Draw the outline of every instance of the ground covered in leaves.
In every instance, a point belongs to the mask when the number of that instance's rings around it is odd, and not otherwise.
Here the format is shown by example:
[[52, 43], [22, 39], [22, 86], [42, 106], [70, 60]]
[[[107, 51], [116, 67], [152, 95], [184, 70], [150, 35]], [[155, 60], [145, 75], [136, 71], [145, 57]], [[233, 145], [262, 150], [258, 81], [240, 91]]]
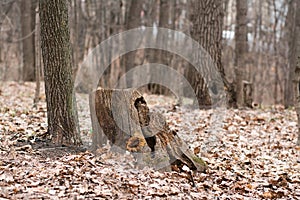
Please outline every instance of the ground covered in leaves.
[[[159, 172], [148, 168], [136, 169], [132, 157], [129, 153], [122, 155], [109, 151], [109, 145], [92, 153], [89, 150], [91, 131], [89, 119], [87, 99], [84, 95], [78, 97], [78, 105], [82, 135], [84, 147], [73, 149], [51, 145], [44, 136], [47, 131], [45, 97], [43, 92], [40, 97], [41, 101], [34, 109], [33, 102], [35, 85], [27, 83], [21, 84], [13, 82], [0, 82], [0, 199], [99, 199], [151, 199], [155, 198], [174, 199], [300, 199], [300, 149], [295, 146], [297, 130], [295, 110], [286, 110], [279, 106], [262, 109], [248, 110], [227, 110], [217, 114], [217, 119], [214, 110], [191, 110], [188, 106], [178, 107], [173, 105], [173, 99], [167, 97], [147, 95], [145, 97], [151, 109], [161, 112], [166, 116], [171, 127], [178, 130], [181, 137], [185, 140], [192, 150], [206, 161], [209, 167], [206, 173], [193, 173], [194, 188], [188, 174], [175, 172]], [[222, 127], [214, 128], [216, 124], [222, 124]]]

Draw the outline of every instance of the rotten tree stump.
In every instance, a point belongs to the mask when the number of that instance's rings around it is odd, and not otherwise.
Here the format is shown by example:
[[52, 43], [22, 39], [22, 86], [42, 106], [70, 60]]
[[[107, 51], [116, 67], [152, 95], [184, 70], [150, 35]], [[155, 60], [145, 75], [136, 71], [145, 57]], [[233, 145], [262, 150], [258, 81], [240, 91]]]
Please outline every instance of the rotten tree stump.
[[149, 166], [158, 169], [162, 169], [169, 170], [173, 164], [180, 168], [186, 164], [192, 170], [196, 170], [202, 172], [206, 170], [207, 166], [203, 160], [192, 153], [184, 142], [181, 140], [176, 131], [170, 129], [163, 115], [156, 113], [150, 112], [145, 100], [141, 94], [135, 89], [107, 89], [99, 88], [90, 94], [90, 101], [91, 115], [93, 127], [93, 146], [96, 148], [102, 145], [103, 134], [105, 134], [112, 145], [128, 151], [132, 152], [137, 160], [138, 165], [143, 166]]

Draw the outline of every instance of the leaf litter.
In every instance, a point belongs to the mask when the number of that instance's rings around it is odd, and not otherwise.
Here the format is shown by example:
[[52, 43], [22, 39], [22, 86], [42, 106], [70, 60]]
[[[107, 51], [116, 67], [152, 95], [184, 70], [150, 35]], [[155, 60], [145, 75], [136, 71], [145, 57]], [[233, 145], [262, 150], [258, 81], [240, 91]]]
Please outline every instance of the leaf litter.
[[31, 83], [1, 82], [0, 92], [0, 199], [7, 199], [143, 199], [291, 199], [300, 199], [300, 148], [295, 145], [297, 137], [297, 130], [296, 115], [294, 109], [285, 109], [281, 106], [275, 106], [263, 109], [230, 109], [225, 111], [219, 123], [223, 125], [219, 129], [211, 130], [215, 110], [192, 110], [187, 106], [177, 107], [173, 98], [155, 95], [144, 95], [151, 109], [160, 112], [166, 116], [170, 126], [176, 130], [194, 152], [208, 163], [209, 167], [206, 173], [193, 173], [193, 179], [195, 186], [190, 182], [187, 174], [176, 172], [160, 172], [149, 168], [137, 169], [130, 154], [121, 154], [109, 152], [109, 144], [93, 153], [89, 149], [91, 142], [91, 129], [87, 95], [77, 96], [81, 134], [85, 145], [81, 150], [55, 146], [47, 142], [47, 128], [45, 96], [42, 91], [37, 107], [33, 109], [33, 101], [35, 84]]

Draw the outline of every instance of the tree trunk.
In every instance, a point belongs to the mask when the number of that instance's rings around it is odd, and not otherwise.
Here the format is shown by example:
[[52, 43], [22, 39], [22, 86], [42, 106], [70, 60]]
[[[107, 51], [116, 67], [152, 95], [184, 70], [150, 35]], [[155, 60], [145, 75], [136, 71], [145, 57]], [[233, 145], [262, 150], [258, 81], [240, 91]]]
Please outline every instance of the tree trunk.
[[22, 8], [21, 17], [22, 36], [23, 58], [23, 77], [23, 81], [34, 81], [35, 79], [35, 43], [34, 35], [35, 29], [35, 18], [36, 0], [32, 0], [26, 1], [22, 0], [24, 1], [21, 1], [21, 10]]
[[[202, 0], [200, 1], [194, 1], [192, 4], [192, 10], [191, 19], [192, 23], [191, 34], [192, 38], [196, 40], [208, 53], [211, 57], [215, 64], [223, 80], [226, 90], [228, 98], [228, 103], [230, 106], [235, 103], [232, 86], [228, 82], [225, 76], [224, 69], [221, 62], [222, 37], [223, 19], [223, 6], [221, 0]], [[195, 90], [198, 100], [200, 106], [208, 106], [212, 104], [208, 91], [207, 84], [204, 80], [201, 74], [192, 74], [193, 79], [193, 86]], [[201, 67], [209, 68], [209, 66], [203, 66]], [[195, 52], [196, 57], [199, 52]], [[204, 62], [200, 64], [205, 65]], [[202, 61], [198, 58], [199, 62]]]
[[41, 62], [41, 47], [40, 42], [41, 44], [40, 31], [39, 33], [40, 27], [40, 21], [38, 12], [36, 12], [35, 22], [36, 26], [35, 41], [35, 74], [36, 84], [34, 102], [34, 107], [37, 107], [37, 103], [39, 102], [40, 95], [40, 91], [41, 73], [41, 67], [42, 69]]
[[45, 87], [47, 108], [48, 128], [48, 132], [52, 137], [52, 141], [57, 144], [74, 145], [80, 145], [82, 142], [76, 126], [76, 109], [74, 106], [73, 83], [72, 76], [72, 66], [70, 40], [70, 35], [68, 23], [68, 15], [67, 0], [40, 0], [40, 11], [41, 33], [41, 45], [44, 65], [45, 81]]
[[247, 10], [248, 4], [247, 0], [236, 0], [236, 11], [237, 9], [236, 17], [235, 38], [235, 80], [234, 82], [236, 94], [237, 105], [241, 107], [245, 106], [246, 101], [247, 97], [245, 96], [244, 95], [243, 81], [246, 81], [247, 76], [246, 75], [247, 71], [246, 70], [246, 58], [248, 50], [247, 37]]
[[[177, 165], [177, 167], [181, 167], [186, 164], [191, 170], [204, 171], [207, 167], [204, 161], [189, 151], [187, 146], [179, 137], [176, 132], [170, 129], [166, 122], [165, 118], [160, 114], [150, 112], [142, 95], [135, 89], [123, 89], [118, 90], [98, 88], [95, 92], [91, 93], [90, 98], [91, 108], [94, 112], [99, 123], [99, 126], [107, 137], [113, 146], [132, 152], [137, 159], [139, 166], [149, 166], [158, 169], [168, 169], [172, 165]], [[97, 146], [97, 141], [93, 140], [94, 146]]]
[[[170, 7], [170, 3], [172, 3], [168, 0], [160, 0], [159, 17], [159, 22], [158, 26], [161, 28], [169, 28], [169, 21]], [[163, 64], [167, 66], [169, 66], [169, 59], [171, 56], [167, 52], [160, 50], [156, 49], [155, 51], [154, 49], [155, 57], [153, 61], [153, 62]], [[153, 94], [163, 94], [167, 95], [168, 94], [168, 90], [159, 84], [153, 83], [148, 85], [150, 86], [148, 87]], [[158, 31], [157, 38], [157, 42], [163, 44], [164, 44], [167, 38], [164, 38], [163, 34], [162, 34], [159, 32]], [[150, 79], [151, 81], [151, 76]]]
[[[127, 14], [125, 23], [126, 25], [126, 29], [129, 30], [134, 28], [138, 28], [141, 24], [141, 14], [142, 8], [144, 1], [142, 0], [131, 0], [131, 2], [128, 13]], [[135, 63], [136, 52], [134, 51], [126, 54], [125, 61], [125, 68], [126, 72], [127, 72], [134, 67]], [[126, 80], [126, 83], [127, 87], [132, 87], [133, 82], [132, 77], [128, 77], [130, 78]], [[131, 41], [135, 39], [136, 38], [132, 38], [125, 41], [125, 45], [128, 46], [132, 45], [131, 44]]]
[[287, 28], [286, 32], [286, 36], [288, 43], [289, 50], [288, 53], [288, 73], [285, 86], [284, 103], [285, 107], [287, 108], [294, 105], [294, 96], [295, 98], [294, 90], [293, 81], [296, 63], [295, 46], [295, 40], [296, 42], [295, 33], [295, 13], [296, 0], [290, 0], [288, 8], [288, 12], [286, 20], [286, 28]]
[[[295, 55], [297, 56], [296, 58], [295, 75], [294, 79], [295, 87], [296, 101], [295, 106], [297, 114], [298, 122], [298, 136], [297, 145], [299, 145], [300, 147], [300, 12], [296, 12], [295, 23], [295, 42], [294, 40], [295, 46]], [[296, 1], [296, 10], [299, 10], [300, 8], [300, 1]]]

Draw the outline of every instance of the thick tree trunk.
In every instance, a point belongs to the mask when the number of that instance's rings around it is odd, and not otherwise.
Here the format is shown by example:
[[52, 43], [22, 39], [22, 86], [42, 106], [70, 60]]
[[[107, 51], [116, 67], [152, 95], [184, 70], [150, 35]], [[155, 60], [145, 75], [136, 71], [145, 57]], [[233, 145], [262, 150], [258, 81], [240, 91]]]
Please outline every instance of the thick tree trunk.
[[[195, 1], [191, 4], [192, 8], [191, 20], [193, 24], [191, 30], [191, 34], [192, 38], [196, 40], [208, 53], [211, 57], [215, 64], [223, 80], [226, 90], [228, 98], [228, 103], [230, 106], [235, 103], [234, 96], [232, 86], [228, 82], [225, 76], [224, 69], [221, 62], [222, 39], [223, 17], [223, 5], [221, 0], [202, 0], [200, 1]], [[212, 104], [208, 91], [207, 84], [204, 80], [201, 74], [194, 74], [190, 75], [194, 78], [192, 85], [194, 87], [198, 100], [200, 106], [207, 106]], [[202, 66], [200, 67], [210, 68], [210, 66], [203, 66], [205, 63], [200, 63]], [[197, 56], [198, 52], [195, 52], [195, 56]], [[201, 58], [197, 60], [201, 62]]]
[[[297, 62], [297, 66], [295, 72], [296, 70], [296, 79], [295, 84], [296, 92], [295, 90], [296, 98], [295, 107], [297, 115], [298, 123], [298, 134], [297, 145], [300, 146], [300, 56], [298, 56]], [[298, 55], [300, 55], [299, 53]]]
[[243, 80], [244, 81], [246, 81], [246, 58], [248, 49], [247, 38], [247, 9], [248, 5], [247, 0], [237, 0], [236, 3], [236, 11], [237, 9], [236, 18], [235, 39], [235, 79], [234, 83], [235, 87], [237, 104], [238, 106], [242, 107], [246, 105], [246, 101], [249, 97], [244, 96]]
[[21, 17], [22, 36], [23, 58], [23, 81], [34, 81], [35, 79], [35, 36], [34, 38], [35, 32], [35, 18], [36, 0], [32, 0], [26, 1], [22, 0], [24, 1], [21, 1], [21, 10], [22, 8]]
[[[296, 101], [295, 106], [297, 114], [298, 122], [298, 136], [297, 145], [299, 145], [300, 147], [300, 13], [298, 12], [296, 12], [295, 23], [295, 42], [294, 40], [295, 46], [295, 55], [297, 56], [296, 58], [295, 75], [293, 81], [294, 79], [295, 87]], [[300, 8], [300, 1], [297, 1], [296, 10], [299, 10]]]
[[40, 0], [40, 5], [41, 39], [41, 45], [44, 64], [46, 101], [47, 105], [48, 133], [52, 135], [52, 141], [57, 144], [75, 145], [79, 145], [82, 143], [76, 125], [76, 110], [74, 102], [71, 59], [70, 36], [68, 21], [68, 17], [67, 0]]
[[294, 100], [295, 94], [293, 82], [296, 63], [296, 49], [295, 43], [296, 39], [295, 28], [295, 21], [296, 5], [296, 1], [298, 0], [290, 0], [288, 8], [288, 12], [286, 20], [286, 29], [287, 27], [286, 34], [286, 38], [288, 42], [289, 51], [288, 52], [288, 71], [285, 85], [284, 94], [284, 104], [286, 108], [287, 108], [294, 105]]
[[[191, 170], [204, 171], [207, 167], [204, 161], [189, 151], [187, 146], [179, 137], [176, 132], [170, 129], [166, 122], [165, 118], [160, 114], [150, 112], [142, 95], [136, 89], [130, 89], [116, 90], [99, 88], [90, 95], [90, 106], [99, 122], [99, 125], [93, 125], [100, 127], [111, 143], [112, 145], [131, 152], [137, 158], [139, 166], [150, 166], [158, 169], [170, 167], [172, 165], [177, 165], [179, 168], [186, 164]], [[93, 140], [94, 146], [97, 146], [98, 140]]]

